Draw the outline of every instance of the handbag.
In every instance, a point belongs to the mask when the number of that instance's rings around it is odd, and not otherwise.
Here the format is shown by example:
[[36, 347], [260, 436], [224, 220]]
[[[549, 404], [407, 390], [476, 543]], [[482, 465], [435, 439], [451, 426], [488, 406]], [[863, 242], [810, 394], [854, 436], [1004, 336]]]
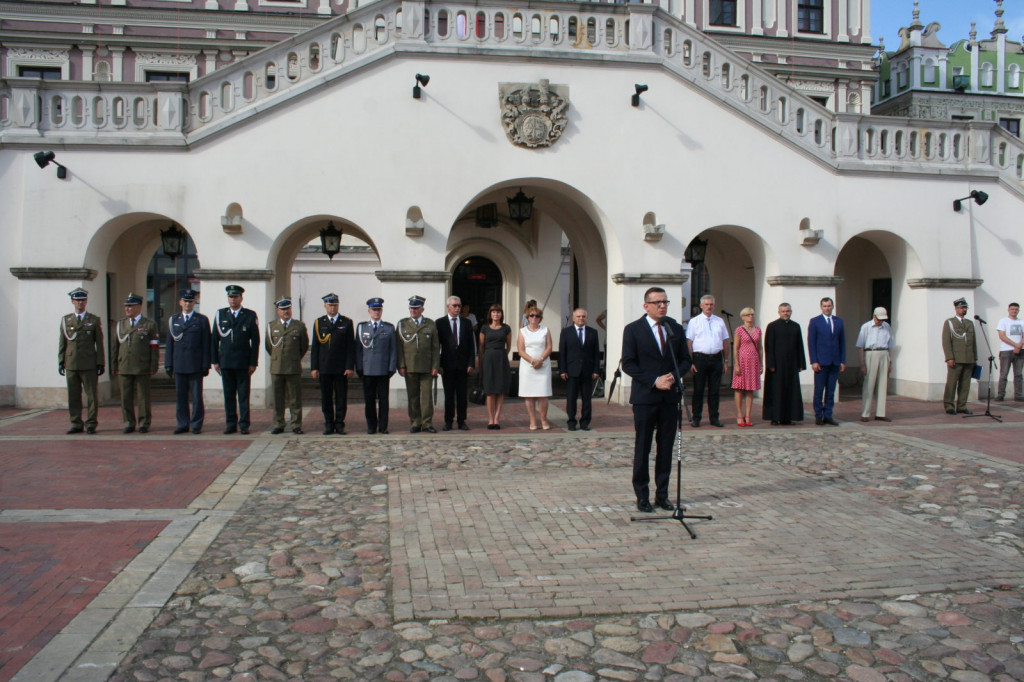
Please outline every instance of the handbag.
[[482, 385], [482, 379], [479, 374], [478, 374], [474, 385], [469, 392], [469, 398], [470, 402], [480, 405], [486, 404], [486, 397]]

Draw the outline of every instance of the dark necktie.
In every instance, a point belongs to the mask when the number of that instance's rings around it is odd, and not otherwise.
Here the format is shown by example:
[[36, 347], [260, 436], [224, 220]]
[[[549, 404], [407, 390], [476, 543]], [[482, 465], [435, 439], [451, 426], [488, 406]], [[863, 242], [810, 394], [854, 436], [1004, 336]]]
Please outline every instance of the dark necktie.
[[378, 322], [374, 322], [373, 325], [373, 331], [375, 334], [378, 329]]
[[135, 327], [136, 321], [133, 317], [130, 321], [130, 327], [133, 328]]
[[578, 328], [578, 333], [579, 339], [581, 346], [584, 344], [584, 333], [583, 328]]
[[664, 355], [665, 353], [665, 347], [666, 341], [662, 324], [659, 321], [655, 324], [658, 328], [658, 333], [659, 337], [661, 354]]
[[457, 320], [453, 317], [451, 320], [452, 333], [456, 347], [458, 347], [458, 333]]

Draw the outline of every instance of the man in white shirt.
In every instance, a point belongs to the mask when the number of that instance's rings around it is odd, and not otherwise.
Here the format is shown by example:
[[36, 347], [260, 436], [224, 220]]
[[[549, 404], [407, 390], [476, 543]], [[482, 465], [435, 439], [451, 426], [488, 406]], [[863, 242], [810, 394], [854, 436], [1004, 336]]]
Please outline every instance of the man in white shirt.
[[861, 422], [871, 421], [871, 397], [877, 391], [875, 402], [875, 420], [887, 422], [892, 420], [886, 416], [887, 382], [891, 367], [890, 349], [894, 346], [894, 337], [889, 323], [886, 308], [879, 306], [874, 309], [872, 320], [864, 323], [860, 329], [856, 345], [859, 350], [861, 370], [864, 375]]
[[999, 376], [996, 399], [1000, 401], [1005, 400], [1005, 392], [1009, 370], [1012, 365], [1014, 376], [1014, 402], [1024, 402], [1024, 379], [1021, 374], [1024, 369], [1024, 355], [1021, 351], [1024, 340], [1024, 320], [1018, 319], [1020, 307], [1018, 303], [1014, 302], [1008, 305], [1008, 316], [1001, 319], [996, 327], [1000, 343], [999, 357], [1000, 361]]
[[713, 313], [715, 298], [709, 294], [701, 297], [700, 302], [701, 314], [690, 320], [686, 328], [686, 335], [688, 347], [692, 360], [691, 372], [694, 376], [694, 390], [692, 402], [692, 417], [691, 426], [695, 428], [700, 426], [704, 403], [704, 394], [706, 390], [709, 420], [712, 426], [719, 427], [724, 426], [719, 417], [719, 397], [722, 375], [731, 365], [729, 355], [730, 348], [729, 333], [724, 321]]

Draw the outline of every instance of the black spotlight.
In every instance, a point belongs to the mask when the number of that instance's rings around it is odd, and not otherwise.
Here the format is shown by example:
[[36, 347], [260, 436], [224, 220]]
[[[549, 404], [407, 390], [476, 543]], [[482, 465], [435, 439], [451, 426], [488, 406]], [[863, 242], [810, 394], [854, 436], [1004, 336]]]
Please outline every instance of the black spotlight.
[[968, 199], [971, 199], [980, 206], [986, 203], [989, 197], [988, 193], [978, 190], [972, 190], [968, 196], [953, 201], [953, 210], [956, 212], [960, 212], [962, 207], [962, 202]]
[[67, 168], [55, 161], [55, 153], [51, 151], [43, 152], [41, 151], [34, 154], [34, 160], [41, 169], [45, 169], [52, 162], [57, 168], [57, 175], [58, 179], [67, 179]]
[[413, 90], [413, 98], [417, 99], [421, 99], [421, 86], [426, 87], [430, 79], [430, 75], [416, 74], [415, 79], [415, 84]]
[[649, 86], [645, 84], [635, 84], [635, 93], [631, 97], [631, 103], [633, 107], [638, 107], [640, 102], [640, 95], [648, 90]]

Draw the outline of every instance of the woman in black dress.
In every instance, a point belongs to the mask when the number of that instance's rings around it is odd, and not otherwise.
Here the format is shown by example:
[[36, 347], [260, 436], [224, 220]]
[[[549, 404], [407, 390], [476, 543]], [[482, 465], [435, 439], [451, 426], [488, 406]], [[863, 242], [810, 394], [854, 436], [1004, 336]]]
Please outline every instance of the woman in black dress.
[[479, 347], [482, 351], [477, 360], [482, 366], [482, 382], [485, 395], [488, 415], [488, 430], [500, 429], [500, 418], [505, 396], [509, 388], [511, 375], [508, 355], [511, 348], [511, 329], [504, 321], [503, 310], [500, 304], [494, 304], [488, 309], [487, 323], [482, 323], [479, 329]]

